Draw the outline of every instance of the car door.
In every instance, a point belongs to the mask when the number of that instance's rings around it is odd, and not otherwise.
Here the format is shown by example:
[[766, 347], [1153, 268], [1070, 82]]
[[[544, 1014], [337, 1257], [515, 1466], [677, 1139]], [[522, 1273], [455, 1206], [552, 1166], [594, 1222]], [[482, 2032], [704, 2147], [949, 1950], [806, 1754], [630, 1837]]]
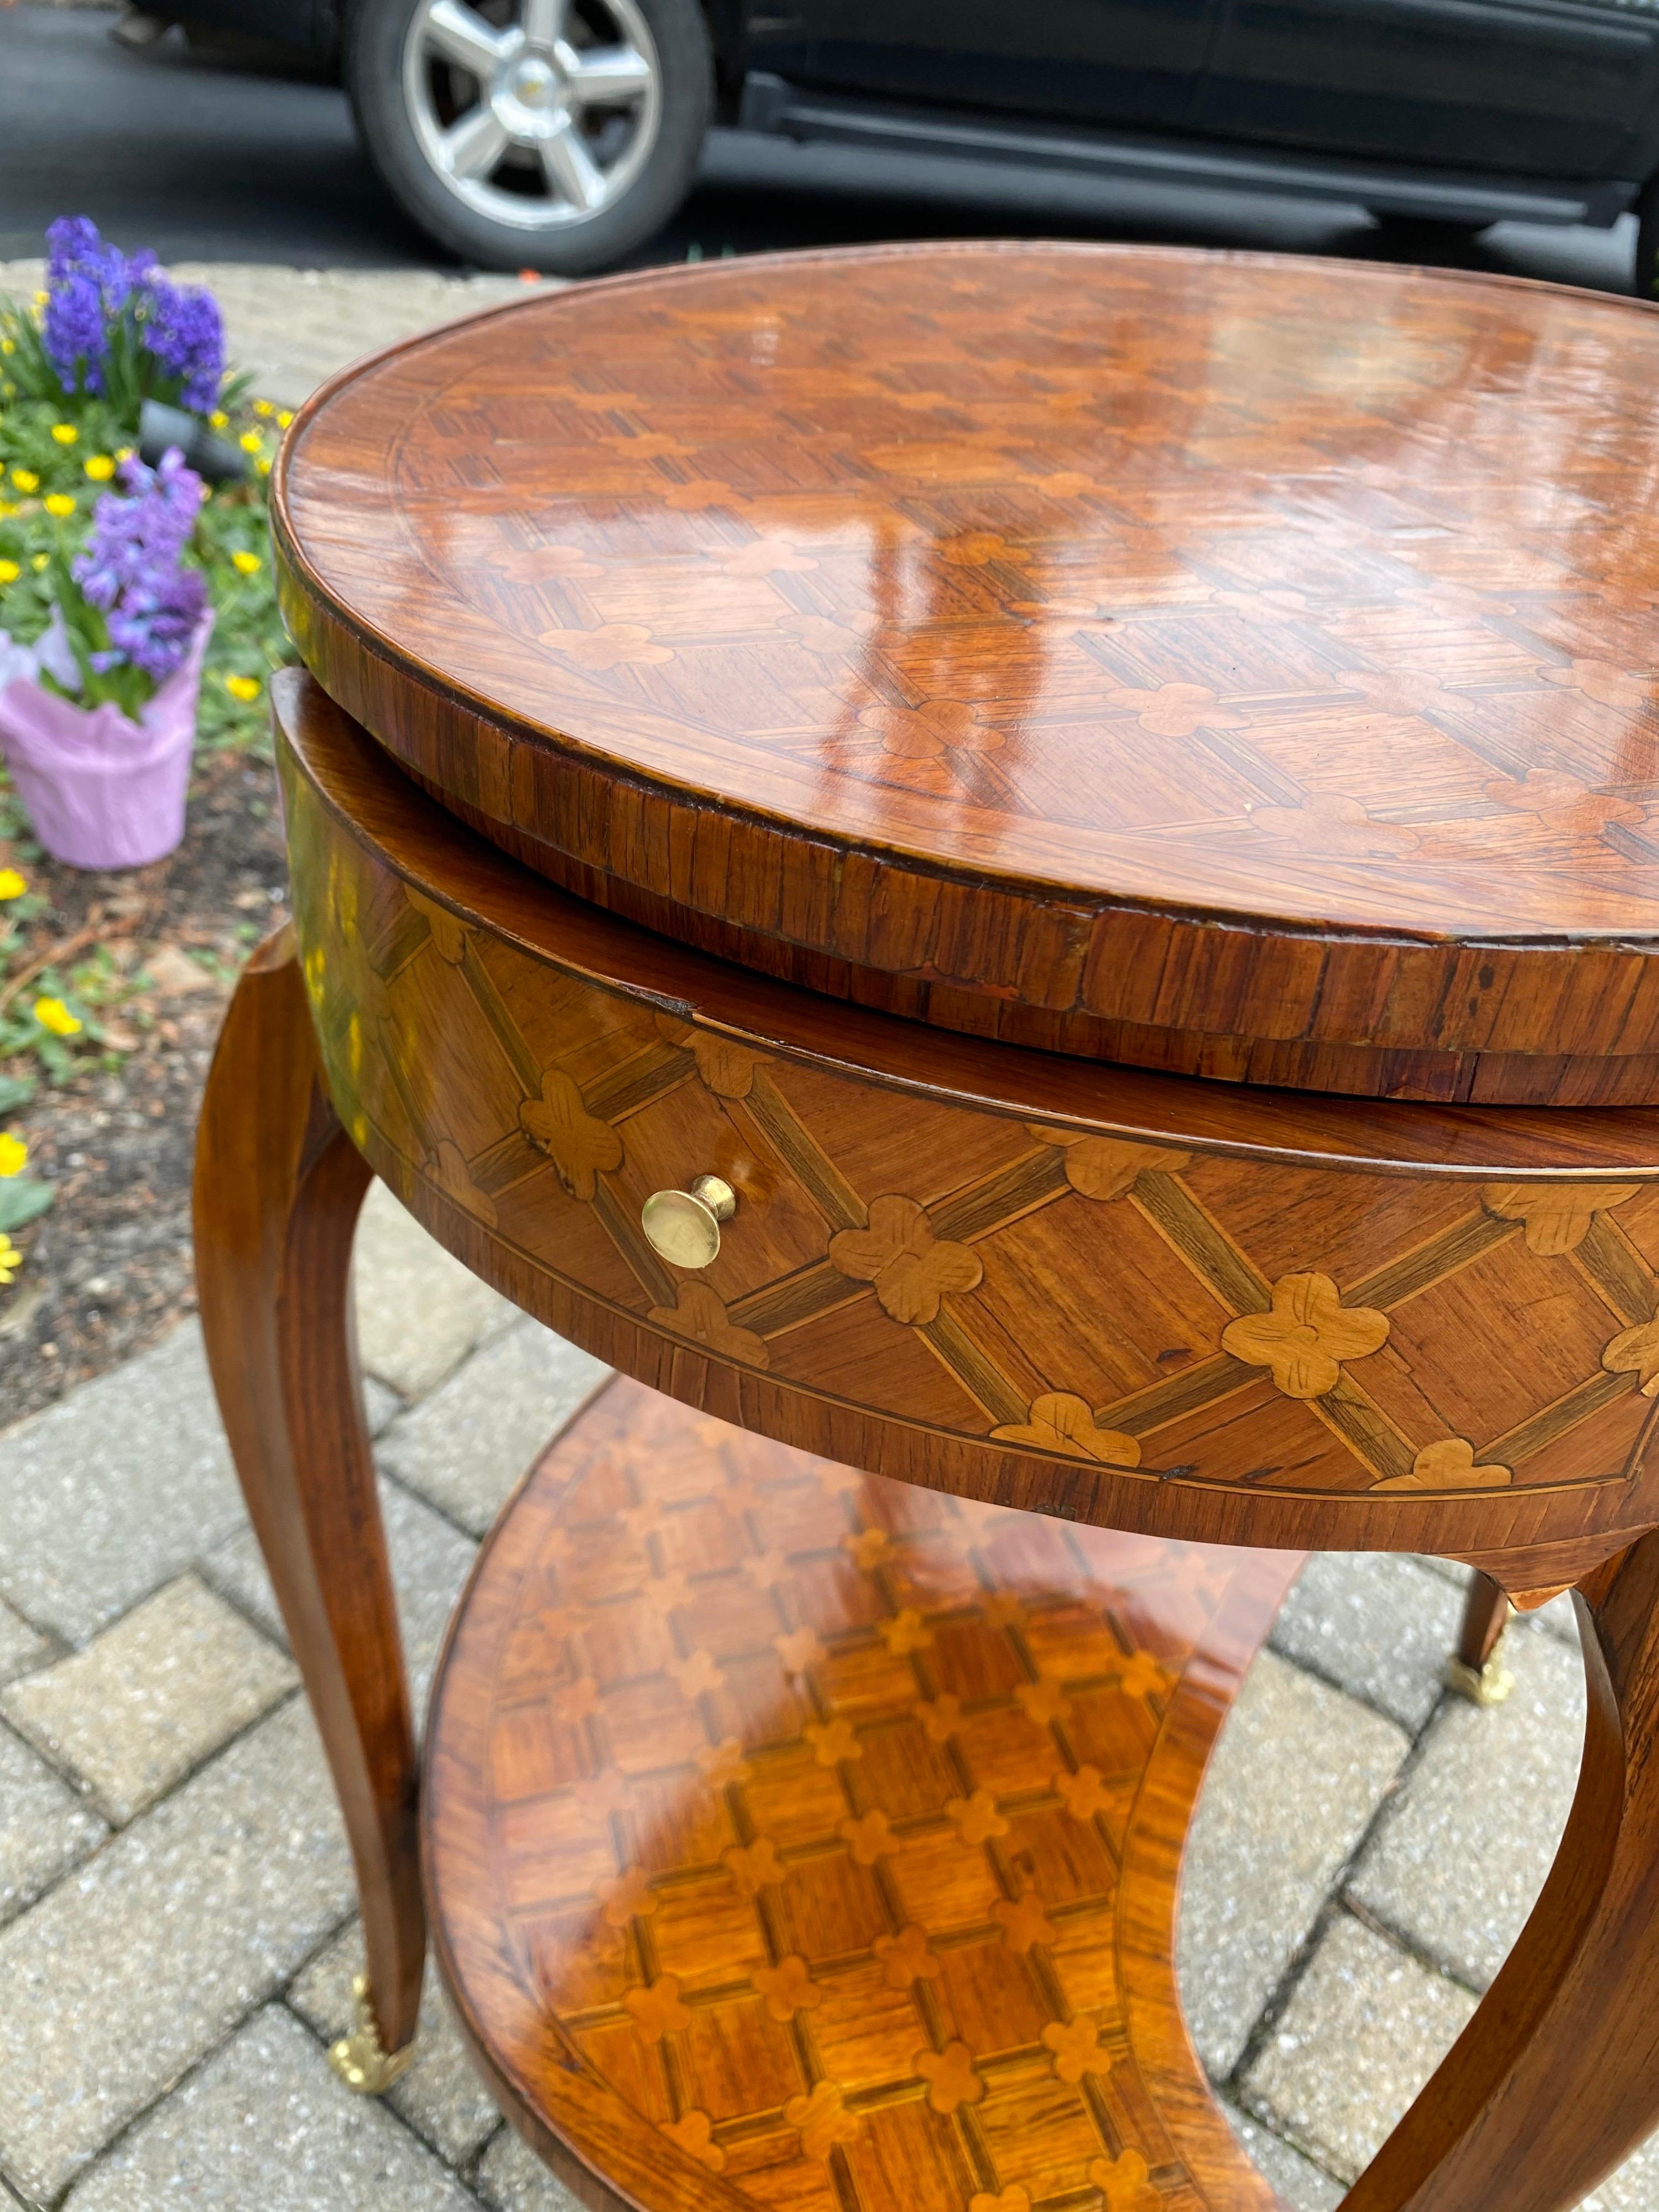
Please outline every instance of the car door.
[[1657, 23], [1646, 11], [1611, 0], [1226, 0], [1195, 113], [1206, 133], [1324, 152], [1380, 157], [1421, 167], [1476, 167], [1496, 173], [1565, 178], [1614, 178], [1639, 112], [1654, 93]]
[[798, 0], [798, 4], [757, 9], [749, 19], [749, 48], [754, 65], [823, 87], [888, 99], [1089, 123], [1154, 127], [1184, 124], [1194, 102], [1212, 16], [1221, 0]]
[[331, 12], [318, 0], [194, 0], [181, 12], [187, 21], [269, 39], [285, 44], [313, 49], [330, 44], [335, 29]]

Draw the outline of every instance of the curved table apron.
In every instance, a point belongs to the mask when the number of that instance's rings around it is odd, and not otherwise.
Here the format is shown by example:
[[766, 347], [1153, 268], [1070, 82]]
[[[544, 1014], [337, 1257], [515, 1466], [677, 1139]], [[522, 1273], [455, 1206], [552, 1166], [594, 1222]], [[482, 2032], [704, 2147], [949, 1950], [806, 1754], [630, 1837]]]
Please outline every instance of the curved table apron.
[[[1413, 1107], [1254, 1092], [1032, 1054], [827, 1002], [642, 933], [530, 877], [423, 798], [309, 678], [275, 685], [296, 921], [249, 966], [214, 1063], [198, 1150], [198, 1245], [210, 1355], [234, 1449], [339, 1785], [360, 1877], [369, 1968], [364, 2050], [398, 2052], [412, 2034], [424, 1946], [412, 1732], [347, 1316], [350, 1229], [371, 1170], [486, 1282], [632, 1376], [763, 1437], [969, 1501], [957, 1519], [1011, 1506], [1164, 1540], [1437, 1552], [1476, 1561], [1522, 1605], [1577, 1585], [1592, 1694], [1581, 1789], [1557, 1867], [1515, 1952], [1449, 2056], [1347, 2201], [1355, 2212], [1563, 2212], [1659, 2118], [1659, 1872], [1653, 1863], [1654, 1476], [1645, 1458], [1659, 1360], [1659, 1160], [1645, 1113]], [[734, 2203], [696, 2125], [641, 2165], [637, 2109], [602, 2083], [558, 2154], [596, 2203]], [[544, 1473], [508, 1517], [479, 1571], [438, 1695], [434, 1742], [467, 1755], [447, 1717], [507, 1662], [480, 1667], [467, 1625], [510, 1556], [565, 1510]], [[707, 1269], [670, 1271], [639, 1231], [643, 1199], [707, 1172], [731, 1184], [738, 1206]], [[1194, 2155], [1084, 2173], [1077, 2186], [1116, 2212], [1169, 2184], [1175, 2202], [1246, 2203], [1218, 2181], [1213, 2115], [1188, 2130]], [[851, 2142], [814, 2088], [790, 2124], [826, 2159]], [[1209, 1729], [1266, 1617], [1213, 1662]], [[1055, 2081], [1080, 2015], [1057, 1985], [1046, 2050]], [[961, 2090], [976, 2050], [940, 2027], [936, 2068]], [[1098, 2158], [1118, 2158], [1137, 2138], [1103, 2105]], [[544, 2066], [592, 2081], [592, 2063], [555, 2035]], [[1189, 2053], [1182, 2093], [1204, 2101]]]

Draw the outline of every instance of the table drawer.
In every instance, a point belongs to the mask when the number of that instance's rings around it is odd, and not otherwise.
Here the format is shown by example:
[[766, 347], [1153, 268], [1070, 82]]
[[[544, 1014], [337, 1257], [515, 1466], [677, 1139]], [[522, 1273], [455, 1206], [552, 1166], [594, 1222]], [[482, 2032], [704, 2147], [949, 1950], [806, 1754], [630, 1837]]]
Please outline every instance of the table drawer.
[[[1007, 1504], [1200, 1538], [1487, 1553], [1581, 1536], [1592, 1554], [1654, 1516], [1639, 1462], [1659, 1384], [1659, 1195], [1644, 1115], [1455, 1111], [1279, 1097], [1067, 1062], [933, 1033], [746, 975], [601, 914], [514, 870], [418, 794], [307, 678], [279, 690], [282, 759], [305, 971], [336, 1106], [372, 1164], [469, 1264], [560, 1329], [657, 1386], [813, 1450]], [[738, 1199], [711, 1265], [678, 1269], [659, 1257], [641, 1226], [645, 1200], [705, 1173], [724, 1178]]]

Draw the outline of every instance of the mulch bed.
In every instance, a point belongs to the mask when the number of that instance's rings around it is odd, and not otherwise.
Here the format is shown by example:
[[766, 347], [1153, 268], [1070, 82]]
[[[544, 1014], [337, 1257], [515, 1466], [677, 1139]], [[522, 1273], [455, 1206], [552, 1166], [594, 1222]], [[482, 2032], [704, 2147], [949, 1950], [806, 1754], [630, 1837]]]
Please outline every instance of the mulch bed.
[[[32, 927], [39, 952], [91, 931], [125, 973], [152, 979], [105, 1016], [124, 1051], [115, 1068], [95, 1060], [60, 1089], [41, 1083], [31, 1103], [7, 1120], [30, 1145], [29, 1171], [54, 1185], [53, 1208], [15, 1238], [26, 1259], [12, 1287], [0, 1291], [0, 1428], [143, 1348], [195, 1304], [190, 1233], [191, 1155], [203, 1084], [233, 978], [254, 943], [284, 917], [287, 871], [270, 767], [230, 751], [203, 760], [192, 790], [187, 838], [174, 855], [148, 868], [116, 874], [87, 874], [34, 858], [15, 860], [50, 905]], [[15, 857], [0, 842], [0, 865]]]

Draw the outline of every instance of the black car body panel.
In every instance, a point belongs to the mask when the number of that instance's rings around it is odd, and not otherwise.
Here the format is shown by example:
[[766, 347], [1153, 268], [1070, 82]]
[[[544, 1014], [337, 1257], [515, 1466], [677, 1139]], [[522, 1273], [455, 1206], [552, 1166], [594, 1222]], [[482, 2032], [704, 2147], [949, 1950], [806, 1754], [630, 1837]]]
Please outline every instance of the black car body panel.
[[[1479, 225], [1503, 219], [1611, 224], [1659, 168], [1659, 0], [704, 0], [726, 122], [791, 136], [1052, 166], [1076, 172], [1322, 197], [1407, 216]], [[289, 41], [319, 57], [337, 50], [345, 0], [189, 0], [191, 19]]]
[[1633, 179], [1536, 179], [1288, 154], [1212, 140], [1078, 131], [957, 111], [851, 99], [752, 71], [745, 80], [739, 121], [742, 127], [795, 138], [1006, 162], [1146, 182], [1193, 185], [1273, 195], [1314, 197], [1409, 219], [1435, 220], [1479, 228], [1503, 220], [1608, 227], [1633, 204], [1639, 186]]
[[[217, 30], [231, 31], [300, 48], [314, 58], [333, 53], [337, 48], [339, 23], [336, 0], [190, 0], [176, 11], [184, 21]], [[158, 7], [157, 13], [175, 12]]]
[[1623, 172], [1634, 155], [1644, 174], [1656, 165], [1653, 147], [1643, 162], [1633, 143], [1659, 76], [1659, 20], [1650, 9], [1573, 0], [1228, 0], [1193, 120], [1202, 132], [1273, 144], [1532, 173], [1593, 177]]
[[773, 15], [751, 14], [752, 64], [797, 81], [837, 91], [1081, 123], [1152, 127], [1187, 125], [1198, 100], [1206, 52], [1224, 0], [1025, 0], [1012, 7], [1005, 0], [798, 0], [786, 24]]

